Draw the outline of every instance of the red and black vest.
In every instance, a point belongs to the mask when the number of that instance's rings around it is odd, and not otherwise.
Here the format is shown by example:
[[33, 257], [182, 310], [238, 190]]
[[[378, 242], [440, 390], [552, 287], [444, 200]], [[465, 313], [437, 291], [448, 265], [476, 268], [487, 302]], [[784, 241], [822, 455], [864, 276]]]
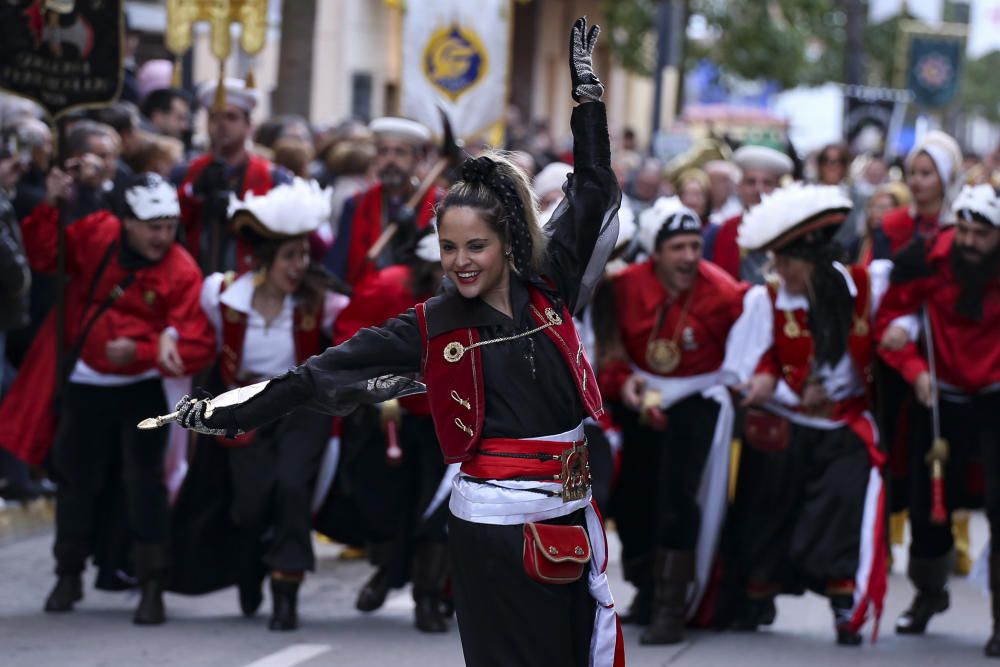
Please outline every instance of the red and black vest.
[[[427, 319], [434, 317], [433, 306], [428, 314], [428, 304], [433, 301], [417, 305], [416, 309], [423, 345], [422, 371], [436, 432], [445, 461], [450, 463], [467, 461], [474, 457], [481, 439], [485, 415], [485, 388], [480, 347], [469, 348], [481, 340], [477, 328], [458, 328], [431, 335]], [[551, 323], [544, 331], [562, 355], [568, 370], [572, 375], [584, 407], [591, 417], [597, 419], [604, 413], [601, 395], [591, 366], [569, 311], [564, 306], [559, 313], [545, 294], [536, 287], [529, 285], [531, 317], [539, 326]], [[450, 295], [441, 298], [462, 298]]]
[[[219, 361], [220, 374], [224, 383], [231, 388], [246, 384], [237, 378], [241, 366], [244, 344], [247, 328], [247, 315], [220, 302], [220, 308], [222, 319], [222, 349]], [[322, 300], [320, 306], [309, 312], [301, 305], [296, 305], [293, 312], [293, 334], [296, 361], [299, 365], [320, 352], [321, 340]], [[234, 274], [230, 271], [225, 276], [219, 291], [223, 291], [233, 282]]]
[[[774, 310], [774, 351], [778, 368], [772, 369], [800, 396], [804, 390], [810, 375], [814, 353], [814, 341], [808, 326], [808, 312], [804, 310], [783, 310], [776, 307], [777, 289], [775, 285], [769, 283], [768, 288]], [[870, 295], [870, 280], [866, 266], [854, 265], [848, 269], [857, 291], [854, 303], [853, 321], [848, 337], [848, 353], [870, 396], [873, 377], [874, 346], [870, 323], [871, 312]]]

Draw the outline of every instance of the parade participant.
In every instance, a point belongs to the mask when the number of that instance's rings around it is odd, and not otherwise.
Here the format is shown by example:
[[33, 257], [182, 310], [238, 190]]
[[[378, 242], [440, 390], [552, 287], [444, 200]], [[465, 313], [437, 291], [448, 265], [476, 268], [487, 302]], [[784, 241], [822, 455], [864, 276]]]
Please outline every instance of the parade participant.
[[831, 239], [852, 205], [837, 187], [792, 185], [776, 191], [748, 213], [740, 229], [740, 246], [750, 251], [773, 251], [778, 281], [749, 290], [743, 312], [729, 336], [735, 344], [726, 361], [746, 380], [744, 405], [763, 408], [747, 412], [737, 494], [731, 515], [736, 545], [730, 566], [743, 570], [748, 605], [737, 625], [748, 630], [773, 619], [773, 597], [779, 593], [812, 590], [829, 598], [839, 644], [859, 645], [859, 630], [871, 610], [880, 615], [885, 586], [884, 498], [880, 468], [884, 460], [869, 410], [869, 392], [874, 353], [869, 322], [887, 285], [888, 267], [885, 262], [871, 268], [845, 267], [836, 261], [838, 248]]
[[[58, 581], [44, 604], [47, 612], [70, 611], [83, 594], [81, 576], [87, 557], [95, 553], [101, 567], [118, 567], [95, 541], [104, 524], [117, 514], [107, 499], [119, 497], [110, 492], [121, 484], [135, 574], [142, 594], [133, 620], [140, 624], [157, 624], [166, 620], [162, 598], [167, 566], [167, 495], [164, 479], [165, 432], [139, 432], [133, 428], [137, 418], [166, 404], [161, 377], [195, 374], [208, 365], [213, 357], [211, 328], [197, 304], [202, 278], [191, 257], [174, 242], [179, 212], [175, 189], [156, 175], [136, 175], [124, 191], [120, 219], [105, 210], [85, 218], [66, 228], [66, 267], [71, 280], [67, 289], [67, 340], [72, 341], [68, 379], [61, 400], [59, 425], [51, 461], [57, 483], [55, 554]], [[57, 261], [58, 218], [57, 203], [69, 195], [73, 179], [55, 170], [48, 178], [46, 200], [23, 223], [24, 240], [33, 269], [53, 272]], [[35, 376], [24, 390], [39, 393], [54, 380]], [[33, 370], [51, 371], [51, 364]]]
[[554, 162], [545, 166], [533, 179], [532, 188], [539, 203], [540, 214], [539, 222], [544, 225], [549, 220], [564, 196], [561, 188], [565, 181], [568, 174], [572, 172], [572, 167], [562, 162]]
[[[909, 245], [913, 237], [919, 237], [927, 248], [916, 248], [912, 251], [918, 256], [923, 256], [935, 236], [941, 228], [952, 223], [951, 212], [951, 203], [961, 179], [962, 156], [960, 148], [953, 138], [941, 131], [931, 131], [910, 151], [905, 161], [907, 177], [906, 181], [912, 197], [912, 204], [898, 208], [886, 214], [880, 231], [875, 234], [875, 249], [882, 249], [873, 256], [877, 259], [890, 259]], [[888, 244], [888, 254], [883, 250]]]
[[705, 231], [705, 249], [704, 256], [725, 270], [735, 279], [760, 284], [764, 281], [763, 269], [766, 262], [765, 254], [742, 251], [737, 242], [738, 231], [746, 212], [761, 202], [762, 196], [773, 192], [780, 184], [781, 178], [793, 171], [793, 162], [789, 156], [770, 147], [750, 145], [739, 148], [733, 155], [733, 161], [742, 173], [737, 192], [743, 211], [719, 225], [707, 227]]
[[[255, 270], [238, 276], [216, 273], [206, 277], [200, 303], [216, 332], [221, 352], [217, 372], [224, 388], [243, 386], [276, 375], [320, 352], [348, 298], [328, 289], [328, 278], [311, 267], [308, 236], [329, 218], [329, 192], [298, 178], [289, 185], [279, 185], [260, 197], [249, 193], [243, 200], [232, 199], [229, 211], [235, 233], [248, 242], [254, 253]], [[269, 624], [270, 630], [291, 630], [297, 627], [297, 594], [305, 572], [316, 567], [311, 541], [311, 505], [317, 474], [332, 426], [329, 416], [299, 409], [284, 418], [235, 439], [224, 439], [216, 443], [228, 448], [233, 497], [232, 515], [241, 537], [236, 573], [242, 613], [251, 617], [262, 602], [261, 583], [263, 572], [269, 572], [273, 609]]]
[[252, 252], [246, 241], [236, 241], [227, 225], [227, 209], [231, 195], [243, 197], [250, 193], [262, 195], [277, 185], [290, 182], [291, 176], [264, 158], [249, 152], [247, 147], [252, 128], [251, 115], [257, 104], [256, 91], [247, 88], [241, 79], [225, 79], [223, 86], [225, 105], [217, 109], [218, 81], [207, 81], [199, 87], [197, 98], [208, 113], [209, 152], [195, 159], [184, 168], [178, 191], [181, 208], [181, 220], [185, 247], [194, 256], [205, 273], [234, 268], [240, 273], [252, 265]]
[[[977, 185], [964, 188], [954, 202], [955, 226], [939, 233], [924, 258], [925, 275], [907, 281], [893, 281], [879, 310], [874, 334], [881, 340], [899, 335], [906, 344], [899, 350], [883, 347], [879, 353], [913, 385], [918, 402], [929, 409], [936, 400], [941, 433], [935, 434], [927, 410], [918, 412], [908, 459], [908, 485], [912, 536], [908, 573], [917, 593], [911, 605], [896, 622], [897, 633], [923, 634], [931, 617], [949, 607], [947, 585], [953, 541], [948, 511], [964, 505], [966, 464], [972, 454], [981, 452], [986, 484], [986, 512], [992, 536], [1000, 535], [1000, 462], [996, 446], [1000, 433], [1000, 357], [995, 341], [1000, 320], [1000, 203], [991, 185]], [[984, 650], [988, 656], [1000, 657], [1000, 558], [994, 549], [988, 561], [992, 596], [993, 632]], [[932, 437], [942, 436], [946, 443], [941, 516], [932, 517], [931, 465], [939, 450], [931, 457]], [[933, 349], [922, 355], [914, 337], [892, 325], [896, 317], [917, 312], [923, 307], [930, 330], [927, 345]]]
[[[405, 205], [417, 188], [416, 172], [423, 155], [423, 147], [430, 139], [430, 131], [418, 122], [403, 118], [386, 117], [373, 120], [369, 127], [375, 136], [376, 153], [373, 167], [379, 182], [345, 203], [337, 236], [328, 261], [329, 266], [350, 285], [356, 285], [369, 272], [399, 263], [401, 250], [412, 244], [417, 231], [426, 227], [433, 216], [433, 207], [443, 194], [439, 188], [431, 186], [418, 206], [411, 210]], [[368, 254], [381, 235], [392, 222], [399, 226], [397, 232], [374, 261], [368, 261]]]
[[684, 205], [693, 210], [698, 216], [700, 220], [705, 221], [709, 215], [711, 188], [711, 183], [706, 173], [698, 168], [688, 168], [679, 173], [674, 179], [674, 192]]
[[712, 209], [707, 222], [713, 225], [720, 225], [732, 217], [741, 213], [743, 208], [736, 193], [736, 187], [741, 178], [740, 170], [732, 162], [725, 160], [712, 160], [705, 164], [704, 170], [710, 181], [710, 202]]
[[[446, 523], [448, 494], [457, 465], [447, 466], [441, 459], [427, 396], [411, 396], [384, 404], [378, 408], [360, 408], [345, 420], [342, 438], [345, 450], [354, 440], [349, 472], [363, 523], [369, 527], [369, 556], [377, 569], [360, 590], [355, 607], [368, 613], [381, 607], [390, 589], [399, 588], [412, 579], [416, 629], [425, 632], [446, 632], [446, 619], [441, 609], [444, 586], [448, 575]], [[346, 341], [365, 326], [378, 326], [439, 292], [442, 276], [438, 235], [429, 229], [416, 245], [407, 262], [370, 273], [354, 288], [352, 301], [336, 322], [334, 344]]]
[[465, 162], [461, 177], [438, 207], [442, 267], [450, 283], [446, 292], [376, 328], [361, 329], [354, 337], [267, 384], [249, 400], [224, 408], [204, 400], [179, 402], [181, 424], [208, 433], [233, 433], [266, 423], [302, 405], [329, 412], [345, 412], [360, 402], [384, 399], [412, 387], [413, 381], [401, 376], [421, 376], [426, 386], [437, 435], [447, 462], [463, 462], [451, 492], [448, 534], [454, 596], [467, 665], [622, 665], [624, 660], [613, 602], [605, 575], [606, 545], [601, 522], [590, 500], [581, 419], [602, 414], [601, 399], [570, 316], [585, 304], [616, 239], [615, 211], [619, 195], [611, 164], [602, 85], [592, 69], [592, 53], [598, 30], [579, 18], [571, 33], [570, 65], [573, 97], [574, 173], [567, 185], [567, 200], [549, 223], [547, 244], [534, 221], [537, 214], [525, 175], [496, 153]]
[[174, 88], [162, 88], [151, 91], [144, 99], [142, 103], [142, 113], [147, 118], [152, 129], [160, 134], [183, 141], [189, 131], [191, 122], [191, 101], [187, 93], [182, 90]]
[[859, 263], [866, 265], [870, 264], [876, 257], [885, 258], [891, 255], [886, 237], [880, 231], [886, 216], [889, 212], [901, 206], [909, 205], [910, 192], [902, 182], [892, 182], [877, 188], [868, 199], [865, 206], [864, 232], [855, 254]]
[[[621, 417], [625, 444], [616, 516], [627, 573], [639, 588], [640, 604], [651, 603], [652, 614], [640, 640], [643, 644], [667, 644], [681, 642], [688, 610], [694, 612], [706, 587], [725, 508], [733, 409], [721, 370], [728, 332], [740, 314], [744, 290], [722, 270], [701, 258], [702, 226], [699, 216], [676, 199], [662, 198], [640, 215], [640, 241], [651, 259], [633, 265], [612, 279], [617, 325], [631, 371], [620, 390], [622, 403], [631, 410]], [[649, 614], [644, 610], [636, 609], [639, 617]]]

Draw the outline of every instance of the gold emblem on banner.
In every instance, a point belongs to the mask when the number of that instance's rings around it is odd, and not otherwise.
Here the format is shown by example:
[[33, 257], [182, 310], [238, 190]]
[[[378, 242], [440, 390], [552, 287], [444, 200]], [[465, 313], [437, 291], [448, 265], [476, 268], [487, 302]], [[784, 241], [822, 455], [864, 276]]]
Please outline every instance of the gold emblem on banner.
[[476, 32], [469, 27], [460, 25], [456, 22], [433, 33], [427, 42], [422, 59], [422, 70], [428, 81], [453, 102], [457, 101], [460, 97], [484, 78], [488, 68], [488, 54]]
[[650, 368], [657, 373], [665, 375], [674, 371], [679, 365], [681, 358], [681, 352], [677, 344], [673, 341], [662, 339], [654, 339], [647, 344], [646, 359], [647, 363]]

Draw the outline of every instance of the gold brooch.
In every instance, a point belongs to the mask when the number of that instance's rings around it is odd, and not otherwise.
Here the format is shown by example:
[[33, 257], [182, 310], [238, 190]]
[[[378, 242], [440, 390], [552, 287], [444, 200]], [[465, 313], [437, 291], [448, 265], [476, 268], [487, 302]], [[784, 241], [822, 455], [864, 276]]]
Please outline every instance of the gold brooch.
[[143, 292], [143, 297], [146, 304], [152, 306], [156, 299], [156, 295], [155, 291], [151, 290], [147, 290]]
[[552, 308], [545, 308], [545, 314], [547, 319], [551, 324], [556, 325], [561, 325], [563, 321], [561, 316]]
[[445, 360], [452, 363], [458, 362], [463, 356], [466, 348], [460, 343], [456, 341], [452, 341], [444, 347], [443, 354]]
[[867, 336], [870, 332], [870, 328], [868, 323], [865, 319], [860, 317], [856, 317], [854, 321], [854, 335], [859, 336]]
[[302, 314], [300, 321], [300, 329], [303, 331], [312, 331], [316, 326], [316, 319], [313, 315], [309, 314]]

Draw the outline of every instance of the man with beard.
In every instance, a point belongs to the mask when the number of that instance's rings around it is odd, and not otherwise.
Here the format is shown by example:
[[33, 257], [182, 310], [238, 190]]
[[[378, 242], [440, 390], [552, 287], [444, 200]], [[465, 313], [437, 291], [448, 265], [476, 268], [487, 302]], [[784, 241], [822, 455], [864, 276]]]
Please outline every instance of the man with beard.
[[228, 224], [228, 207], [231, 194], [241, 199], [249, 192], [258, 195], [266, 194], [273, 186], [292, 182], [291, 174], [266, 159], [250, 153], [247, 148], [252, 129], [251, 114], [258, 104], [255, 91], [247, 89], [240, 79], [225, 79], [224, 84], [224, 104], [218, 107], [218, 81], [209, 81], [198, 88], [198, 101], [208, 111], [209, 152], [193, 160], [184, 170], [178, 192], [181, 209], [181, 226], [185, 246], [206, 273], [235, 268], [240, 272], [249, 269], [254, 261], [250, 243], [235, 238]]
[[744, 302], [744, 311], [731, 332], [726, 364], [745, 379], [743, 404], [747, 408], [739, 482], [730, 518], [729, 578], [743, 587], [746, 605], [735, 627], [750, 630], [773, 621], [773, 599], [777, 594], [813, 591], [829, 598], [838, 644], [860, 645], [860, 629], [872, 609], [879, 616], [885, 588], [884, 494], [880, 469], [884, 462], [870, 412], [871, 368], [874, 356], [870, 321], [888, 282], [888, 264], [846, 267], [836, 261], [839, 249], [832, 239], [853, 205], [836, 186], [796, 186], [777, 190], [747, 214], [740, 229], [739, 244], [748, 251], [773, 251], [777, 280], [750, 289]]
[[[877, 317], [875, 333], [884, 342], [896, 337], [908, 341], [899, 349], [881, 349], [881, 356], [913, 385], [919, 403], [929, 409], [936, 399], [940, 413], [940, 434], [948, 443], [947, 462], [943, 478], [945, 510], [963, 506], [965, 471], [970, 454], [981, 453], [986, 485], [986, 512], [992, 534], [999, 535], [1000, 525], [1000, 376], [1000, 347], [997, 343], [1000, 320], [1000, 203], [991, 185], [965, 186], [952, 207], [957, 218], [955, 226], [940, 232], [927, 251], [923, 274], [891, 285]], [[931, 616], [948, 608], [950, 598], [946, 587], [954, 541], [947, 510], [937, 523], [931, 518], [932, 488], [928, 455], [933, 444], [929, 411], [922, 410], [908, 456], [911, 535], [909, 575], [917, 591], [911, 607], [897, 620], [897, 633], [923, 634]], [[893, 327], [894, 317], [917, 312], [923, 307], [928, 322], [936, 377], [931, 377], [931, 366], [914, 339]], [[984, 652], [990, 657], [1000, 657], [1000, 554], [993, 552], [989, 561], [994, 627]]]
[[[423, 148], [430, 138], [430, 131], [420, 123], [404, 118], [384, 117], [371, 121], [370, 128], [376, 138], [376, 153], [374, 168], [378, 178], [377, 183], [345, 204], [337, 236], [326, 263], [351, 286], [356, 285], [368, 274], [380, 269], [402, 263], [401, 250], [412, 246], [417, 231], [426, 227], [434, 214], [434, 205], [444, 193], [440, 188], [431, 187], [417, 208], [410, 209], [406, 204], [417, 188], [416, 172], [423, 156]], [[368, 253], [391, 223], [397, 225], [397, 231], [374, 260], [369, 260]]]
[[737, 280], [744, 280], [757, 284], [764, 283], [763, 268], [767, 258], [765, 253], [741, 250], [737, 242], [738, 231], [743, 220], [744, 213], [761, 202], [762, 196], [772, 193], [780, 184], [781, 178], [793, 171], [793, 162], [788, 155], [769, 147], [748, 145], [740, 148], [733, 154], [733, 161], [742, 173], [737, 189], [742, 211], [719, 225], [711, 225], [705, 229], [705, 257], [721, 267]]
[[639, 588], [632, 618], [648, 624], [639, 641], [644, 644], [672, 644], [682, 641], [685, 622], [697, 606], [708, 581], [725, 505], [733, 409], [721, 369], [729, 331], [741, 313], [744, 289], [719, 267], [701, 259], [702, 225], [698, 215], [675, 199], [661, 198], [640, 214], [639, 240], [650, 259], [627, 268], [611, 279], [618, 331], [625, 354], [625, 382], [607, 397], [619, 393], [627, 410], [620, 415], [625, 444], [616, 513], [627, 577]]

